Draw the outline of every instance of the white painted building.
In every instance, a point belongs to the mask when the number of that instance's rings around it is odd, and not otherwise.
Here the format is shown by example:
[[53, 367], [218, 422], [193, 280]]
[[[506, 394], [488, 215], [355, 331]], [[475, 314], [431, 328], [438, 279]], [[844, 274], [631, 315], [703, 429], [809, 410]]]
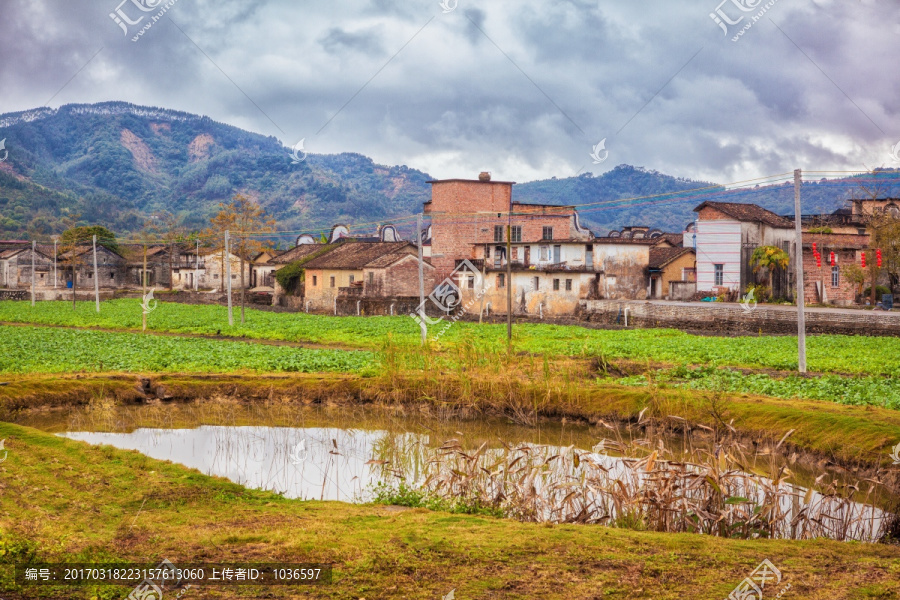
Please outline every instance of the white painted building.
[[[793, 221], [753, 204], [718, 202], [707, 201], [693, 209], [699, 214], [693, 232], [685, 232], [685, 245], [689, 245], [688, 236], [692, 238], [696, 251], [697, 290], [713, 292], [732, 289], [742, 294], [754, 278], [750, 262], [753, 251], [760, 246], [773, 246], [783, 249], [794, 257], [794, 226]], [[790, 271], [784, 271], [773, 279], [773, 293], [777, 296], [790, 295], [793, 284]]]

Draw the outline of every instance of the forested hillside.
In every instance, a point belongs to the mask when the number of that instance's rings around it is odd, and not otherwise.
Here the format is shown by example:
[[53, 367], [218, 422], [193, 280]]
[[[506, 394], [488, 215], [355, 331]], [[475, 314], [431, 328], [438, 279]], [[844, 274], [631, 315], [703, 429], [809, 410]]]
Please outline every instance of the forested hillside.
[[[90, 105], [74, 105], [0, 115], [0, 140], [5, 140], [5, 160], [0, 161], [0, 237], [49, 236], [72, 224], [102, 224], [120, 233], [138, 232], [151, 216], [170, 211], [187, 228], [203, 229], [219, 203], [240, 192], [254, 198], [277, 220], [279, 230], [322, 231], [339, 222], [351, 224], [387, 221], [419, 212], [430, 195], [429, 174], [403, 166], [383, 166], [360, 154], [310, 155], [296, 164], [281, 141], [188, 113], [116, 102]], [[793, 214], [793, 191], [790, 183], [729, 192], [714, 183], [678, 178], [639, 167], [621, 165], [601, 175], [583, 174], [577, 177], [520, 183], [513, 190], [518, 201], [579, 205], [584, 223], [601, 235], [626, 225], [647, 225], [677, 232], [694, 218], [693, 207], [707, 199], [757, 203], [780, 214]], [[854, 179], [804, 183], [803, 213], [830, 212], [845, 205], [845, 199], [862, 191]], [[898, 171], [881, 172], [892, 181], [878, 186], [882, 195], [900, 196], [900, 186], [894, 185]], [[460, 172], [452, 175], [467, 178], [477, 174]]]

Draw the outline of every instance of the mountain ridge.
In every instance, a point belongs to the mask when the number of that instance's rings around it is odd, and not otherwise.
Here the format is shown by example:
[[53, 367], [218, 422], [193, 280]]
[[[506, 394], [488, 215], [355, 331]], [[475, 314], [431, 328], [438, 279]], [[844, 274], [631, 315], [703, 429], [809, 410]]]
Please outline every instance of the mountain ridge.
[[[168, 210], [185, 226], [196, 230], [206, 226], [217, 206], [239, 192], [255, 198], [277, 222], [280, 230], [323, 232], [336, 223], [385, 222], [419, 213], [430, 196], [429, 174], [405, 165], [382, 165], [359, 153], [307, 154], [299, 164], [292, 161], [290, 149], [273, 136], [266, 136], [185, 111], [113, 101], [91, 104], [72, 104], [0, 114], [0, 139], [5, 139], [8, 156], [0, 165], [0, 235], [47, 236], [60, 231], [64, 222], [79, 214], [81, 223], [102, 224], [124, 234], [138, 232], [149, 218]], [[516, 201], [580, 206], [582, 221], [601, 235], [626, 225], [644, 225], [680, 232], [694, 217], [691, 209], [708, 197], [753, 202], [780, 214], [792, 213], [793, 191], [789, 183], [731, 192], [714, 183], [673, 176], [640, 167], [620, 165], [595, 177], [591, 172], [564, 179], [552, 178], [518, 184], [513, 191]], [[831, 182], [804, 182], [804, 212], [829, 212], [844, 206], [848, 191]], [[900, 188], [893, 186], [889, 192], [900, 196]]]

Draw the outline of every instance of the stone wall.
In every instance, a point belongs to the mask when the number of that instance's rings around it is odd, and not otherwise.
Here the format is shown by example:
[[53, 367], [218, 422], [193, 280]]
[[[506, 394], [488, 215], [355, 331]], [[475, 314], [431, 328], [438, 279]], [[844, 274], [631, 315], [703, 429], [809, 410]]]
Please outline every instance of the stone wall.
[[[626, 307], [628, 311], [628, 324], [630, 328], [649, 328], [664, 327], [719, 334], [784, 334], [797, 335], [797, 312], [795, 308], [758, 305], [748, 312], [740, 304], [724, 303], [693, 304], [633, 302], [605, 300], [589, 300], [582, 302], [584, 320], [610, 325], [623, 325]], [[808, 334], [831, 334], [900, 336], [900, 311], [887, 312], [881, 311], [857, 310], [836, 311], [807, 309], [805, 313], [806, 330]]]
[[21, 301], [30, 299], [30, 292], [23, 290], [0, 290], [0, 301], [7, 300], [16, 300]]
[[[414, 314], [419, 307], [419, 297], [404, 297], [368, 298], [337, 297], [337, 315], [342, 316], [356, 316], [358, 308], [360, 316], [367, 316], [390, 315], [393, 304], [393, 316]], [[433, 317], [444, 316], [426, 297], [426, 314]]]

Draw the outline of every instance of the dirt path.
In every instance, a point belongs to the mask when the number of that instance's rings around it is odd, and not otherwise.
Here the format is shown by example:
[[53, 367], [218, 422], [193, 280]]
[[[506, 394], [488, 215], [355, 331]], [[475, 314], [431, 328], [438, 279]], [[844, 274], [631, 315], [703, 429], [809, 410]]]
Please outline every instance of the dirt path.
[[[262, 345], [295, 347], [309, 349], [323, 349], [353, 351], [370, 351], [369, 349], [352, 347], [339, 344], [319, 344], [311, 342], [297, 342], [293, 341], [219, 335], [171, 332], [148, 330], [142, 334], [166, 337], [197, 338], [215, 340], [261, 344]], [[123, 333], [138, 334], [143, 333], [134, 329], [118, 329], [95, 326], [81, 326], [0, 321], [0, 326], [19, 327], [42, 327], [64, 329], [96, 331], [110, 333]]]

